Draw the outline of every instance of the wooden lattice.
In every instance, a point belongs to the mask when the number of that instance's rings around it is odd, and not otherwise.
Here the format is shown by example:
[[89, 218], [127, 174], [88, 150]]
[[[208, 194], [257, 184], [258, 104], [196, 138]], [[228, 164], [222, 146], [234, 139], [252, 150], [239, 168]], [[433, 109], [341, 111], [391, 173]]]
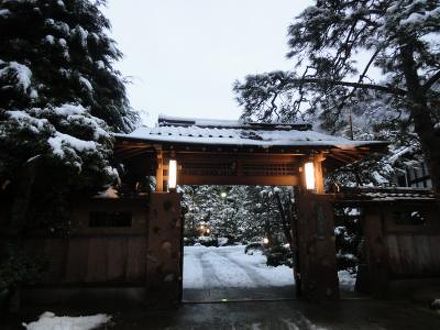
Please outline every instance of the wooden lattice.
[[273, 164], [267, 163], [258, 163], [244, 162], [242, 163], [233, 161], [235, 162], [220, 162], [216, 163], [208, 162], [192, 162], [183, 164], [182, 169], [184, 175], [201, 176], [232, 176], [236, 175], [245, 176], [289, 176], [296, 175], [298, 171], [297, 168], [297, 164], [291, 163], [278, 163]]
[[230, 176], [235, 174], [235, 169], [232, 162], [228, 162], [210, 163], [194, 162], [189, 163], [185, 163], [182, 168], [183, 175], [200, 176]]
[[289, 176], [297, 174], [297, 165], [290, 163], [269, 164], [259, 163], [246, 163], [241, 165], [241, 170], [243, 175], [248, 176]]

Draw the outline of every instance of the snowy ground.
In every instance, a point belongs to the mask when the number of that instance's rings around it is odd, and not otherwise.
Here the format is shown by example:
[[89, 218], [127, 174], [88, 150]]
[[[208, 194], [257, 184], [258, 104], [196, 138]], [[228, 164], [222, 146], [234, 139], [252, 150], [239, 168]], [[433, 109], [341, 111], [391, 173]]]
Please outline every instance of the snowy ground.
[[89, 316], [69, 317], [71, 316], [57, 316], [51, 312], [46, 312], [41, 315], [37, 321], [32, 322], [28, 324], [23, 323], [23, 326], [28, 330], [88, 330], [95, 329], [101, 326], [110, 321], [111, 317], [105, 314], [100, 314]]
[[239, 246], [215, 247], [193, 246], [185, 247], [184, 254], [183, 287], [192, 289], [213, 288], [244, 288], [273, 287], [286, 286], [294, 284], [293, 270], [286, 266], [270, 267], [266, 265], [266, 258], [260, 253], [255, 251], [253, 255], [244, 254], [245, 245], [237, 245]]
[[[293, 270], [286, 266], [271, 267], [266, 265], [266, 257], [259, 252], [255, 252], [251, 255], [244, 254], [244, 250], [245, 246], [241, 245], [236, 246], [218, 247], [190, 246], [184, 248], [184, 258], [183, 287], [187, 289], [226, 288], [253, 288], [276, 287], [290, 286], [294, 284]], [[354, 291], [355, 277], [346, 271], [338, 271], [340, 286], [344, 291]]]

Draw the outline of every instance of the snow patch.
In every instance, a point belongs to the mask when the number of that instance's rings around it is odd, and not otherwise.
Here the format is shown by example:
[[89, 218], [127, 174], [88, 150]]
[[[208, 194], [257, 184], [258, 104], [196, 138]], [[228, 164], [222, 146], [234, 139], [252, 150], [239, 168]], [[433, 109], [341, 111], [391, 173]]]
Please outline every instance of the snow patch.
[[55, 37], [52, 35], [46, 35], [45, 39], [44, 37], [45, 42], [46, 42], [53, 45], [55, 42]]
[[105, 65], [103, 61], [101, 60], [97, 61], [96, 60], [96, 64], [98, 69], [104, 69], [105, 67]]
[[110, 138], [109, 134], [103, 127], [105, 126], [105, 122], [100, 119], [93, 116], [89, 115], [89, 111], [81, 105], [67, 103], [55, 108], [50, 110], [51, 113], [54, 113], [59, 116], [66, 117], [67, 121], [71, 123], [74, 122], [80, 122], [92, 128], [94, 133], [94, 138], [98, 139], [102, 137], [106, 138]]
[[33, 89], [32, 88], [30, 94], [29, 92], [29, 97], [32, 99], [37, 99], [39, 95], [38, 94], [37, 90]]
[[48, 143], [51, 147], [54, 154], [59, 156], [63, 158], [65, 156], [65, 152], [66, 148], [74, 149], [81, 152], [88, 151], [97, 152], [97, 146], [96, 142], [92, 141], [85, 141], [64, 133], [56, 132], [54, 136], [48, 139]]
[[1, 9], [0, 12], [0, 17], [6, 17], [10, 15], [11, 13], [9, 9]]
[[221, 288], [228, 287], [243, 288], [290, 286], [294, 284], [293, 270], [286, 266], [271, 267], [266, 265], [266, 257], [260, 253], [255, 253], [251, 256], [244, 253], [245, 245], [237, 245], [235, 246], [214, 247], [196, 246], [189, 246], [184, 248], [184, 257], [183, 284], [185, 288]]
[[435, 298], [431, 304], [431, 308], [438, 310], [440, 313], [440, 298], [436, 298], [436, 300]]
[[51, 312], [46, 312], [39, 316], [38, 321], [35, 321], [28, 324], [25, 323], [21, 324], [28, 330], [84, 330], [95, 329], [103, 325], [111, 320], [111, 316], [106, 314], [99, 314], [88, 316], [80, 316], [76, 317], [64, 316], [57, 316]]
[[1, 69], [0, 70], [0, 78], [2, 78], [6, 76], [12, 76], [17, 80], [16, 84], [20, 86], [23, 91], [26, 91], [27, 89], [31, 84], [32, 71], [27, 66], [14, 61], [11, 61], [7, 66]]
[[93, 91], [93, 88], [91, 82], [87, 79], [81, 76], [80, 78], [79, 76], [79, 81], [83, 87], [84, 86], [89, 92]]
[[37, 134], [41, 132], [44, 128], [49, 123], [47, 119], [39, 119], [31, 116], [27, 113], [24, 111], [7, 111], [5, 112], [8, 117], [13, 120], [22, 128], [26, 127], [32, 131]]
[[61, 47], [62, 46], [64, 49], [67, 45], [67, 41], [63, 38], [60, 38], [58, 41]]
[[355, 287], [356, 277], [356, 275], [354, 274], [350, 274], [348, 271], [344, 270], [339, 270], [338, 273], [339, 283], [341, 287], [349, 291], [353, 292]]
[[87, 47], [87, 43], [88, 31], [87, 31], [83, 28], [81, 26], [77, 25], [74, 30], [75, 33], [79, 36], [81, 45], [84, 49], [85, 48]]

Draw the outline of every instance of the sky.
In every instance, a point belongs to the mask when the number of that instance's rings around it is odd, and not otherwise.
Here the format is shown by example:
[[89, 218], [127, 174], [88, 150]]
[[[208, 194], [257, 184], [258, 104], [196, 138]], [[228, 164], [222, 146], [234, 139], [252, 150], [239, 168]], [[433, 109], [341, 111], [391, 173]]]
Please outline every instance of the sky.
[[287, 27], [301, 11], [313, 2], [309, 0], [178, 0], [108, 0], [108, 5], [103, 11], [112, 23], [112, 35], [125, 57], [115, 66], [133, 82], [128, 87], [128, 94], [132, 107], [140, 112], [145, 125], [155, 125], [158, 114], [215, 119], [237, 119], [242, 112], [234, 98], [232, 87], [235, 80], [243, 79], [246, 75], [291, 68], [293, 63], [285, 58], [287, 51]]

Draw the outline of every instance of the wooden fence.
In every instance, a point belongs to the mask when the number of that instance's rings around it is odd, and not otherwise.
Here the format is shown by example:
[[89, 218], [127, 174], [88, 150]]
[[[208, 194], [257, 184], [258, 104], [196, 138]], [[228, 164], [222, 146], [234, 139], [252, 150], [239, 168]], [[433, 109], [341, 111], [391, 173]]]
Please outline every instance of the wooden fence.
[[42, 283], [50, 285], [63, 285], [67, 284], [84, 286], [89, 285], [145, 285], [146, 268], [148, 201], [144, 199], [93, 199], [79, 203], [75, 208], [71, 218], [73, 231], [69, 238], [51, 238], [34, 236], [27, 239], [26, 248], [36, 256], [48, 260], [48, 269], [44, 275]]

